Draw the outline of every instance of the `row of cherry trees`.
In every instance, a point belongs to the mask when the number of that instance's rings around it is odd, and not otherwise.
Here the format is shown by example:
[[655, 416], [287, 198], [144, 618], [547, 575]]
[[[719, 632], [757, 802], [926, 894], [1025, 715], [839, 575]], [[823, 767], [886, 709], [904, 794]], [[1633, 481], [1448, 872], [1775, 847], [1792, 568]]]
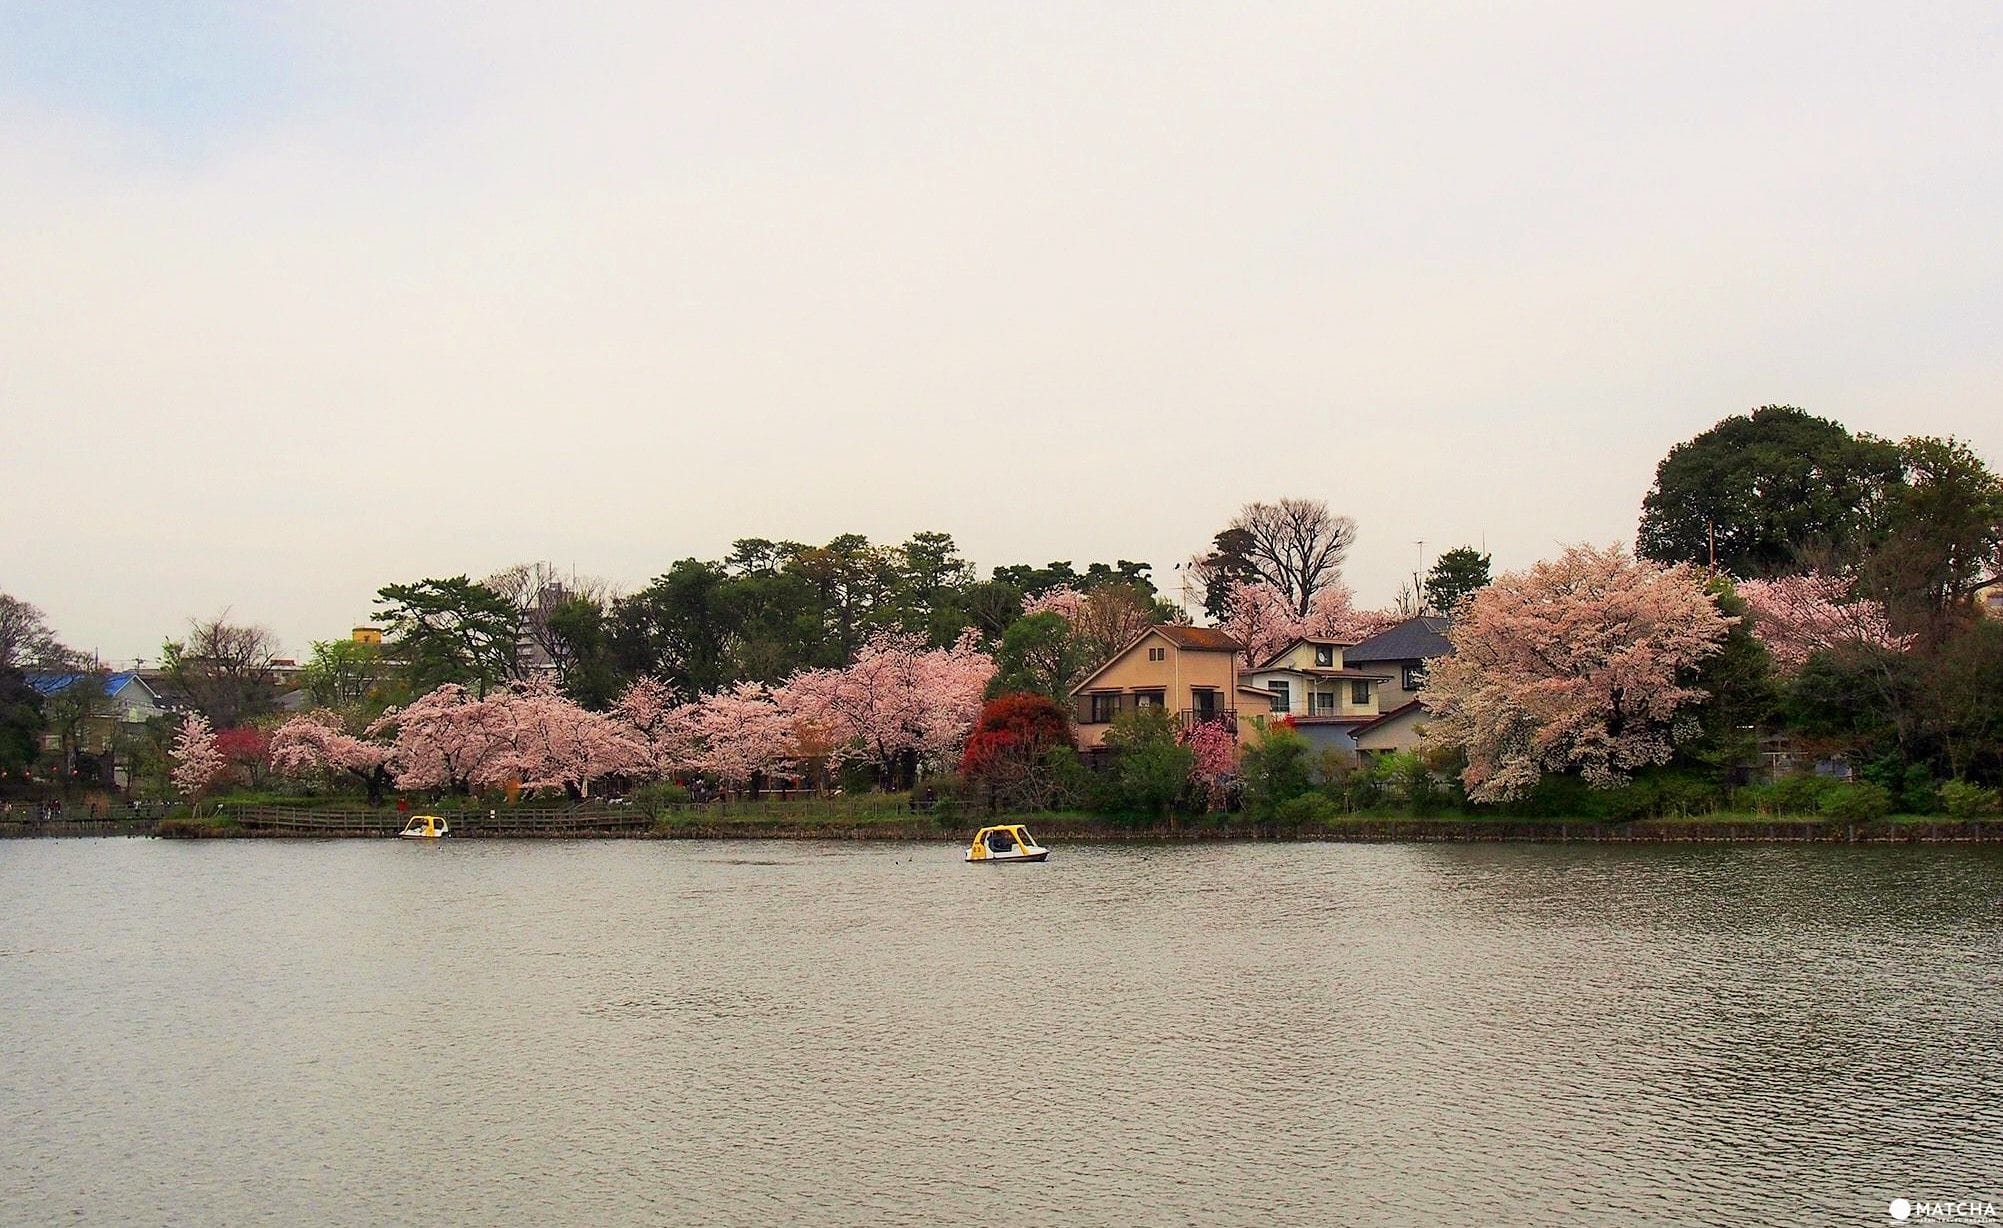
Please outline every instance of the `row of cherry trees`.
[[294, 776], [330, 775], [357, 782], [378, 800], [386, 789], [462, 791], [508, 787], [585, 797], [607, 779], [642, 780], [702, 775], [738, 789], [763, 776], [800, 774], [817, 765], [874, 764], [886, 780], [917, 765], [950, 763], [975, 723], [994, 664], [969, 635], [947, 649], [929, 649], [915, 636], [884, 632], [869, 639], [847, 667], [800, 671], [775, 688], [747, 682], [704, 696], [684, 699], [658, 678], [644, 677], [627, 688], [607, 712], [594, 712], [546, 688], [504, 688], [479, 697], [458, 684], [441, 685], [407, 705], [391, 709], [359, 731], [346, 730], [334, 714], [319, 711], [291, 719], [272, 735], [273, 768]]

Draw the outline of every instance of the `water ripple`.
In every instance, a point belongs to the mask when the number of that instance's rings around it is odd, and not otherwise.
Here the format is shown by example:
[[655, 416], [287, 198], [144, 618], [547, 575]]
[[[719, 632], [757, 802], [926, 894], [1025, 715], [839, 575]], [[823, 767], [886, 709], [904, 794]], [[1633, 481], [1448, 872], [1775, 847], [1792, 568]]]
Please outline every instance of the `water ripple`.
[[393, 842], [203, 844], [69, 840], [0, 845], [0, 1222], [370, 1224], [389, 1222], [823, 1224], [1869, 1223], [1894, 1196], [2003, 1199], [2003, 912], [1993, 907], [2003, 860], [1986, 848], [1633, 848], [1243, 845], [1063, 848], [1046, 867], [967, 868], [947, 846], [470, 843], [411, 856]]

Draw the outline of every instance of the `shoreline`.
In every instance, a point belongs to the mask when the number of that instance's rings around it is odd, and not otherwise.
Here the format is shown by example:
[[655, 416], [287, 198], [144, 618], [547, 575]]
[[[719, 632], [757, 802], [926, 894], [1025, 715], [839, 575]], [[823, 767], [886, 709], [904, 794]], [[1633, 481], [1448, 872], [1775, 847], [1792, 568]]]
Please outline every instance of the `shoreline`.
[[[1250, 843], [1877, 844], [2003, 844], [2003, 821], [1917, 818], [1856, 823], [1802, 819], [1693, 819], [1608, 822], [1581, 819], [1371, 818], [1336, 819], [1306, 830], [1262, 831], [1243, 823], [1191, 823], [1137, 826], [1076, 816], [1045, 814], [993, 818], [1025, 822], [1046, 839], [1084, 842]], [[652, 821], [639, 816], [581, 817], [572, 823], [554, 819], [529, 826], [468, 814], [453, 818], [455, 839], [612, 840], [806, 840], [962, 844], [988, 819], [974, 816], [947, 828], [929, 816], [871, 818], [863, 821], [788, 816]], [[394, 821], [369, 823], [298, 820], [263, 822], [247, 814], [239, 822], [204, 819], [51, 821], [0, 824], [0, 838], [155, 837], [165, 839], [260, 839], [303, 840], [395, 838]]]

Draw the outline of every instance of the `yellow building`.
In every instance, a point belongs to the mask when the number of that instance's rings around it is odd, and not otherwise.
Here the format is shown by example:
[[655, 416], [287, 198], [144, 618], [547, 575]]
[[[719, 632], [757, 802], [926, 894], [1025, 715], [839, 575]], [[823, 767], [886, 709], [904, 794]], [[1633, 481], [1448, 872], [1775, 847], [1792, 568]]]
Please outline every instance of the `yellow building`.
[[1215, 720], [1237, 734], [1236, 696], [1239, 690], [1239, 654], [1244, 650], [1237, 640], [1220, 630], [1176, 625], [1152, 626], [1071, 689], [1080, 750], [1089, 751], [1102, 745], [1112, 721], [1122, 713], [1149, 706], [1164, 708], [1185, 727]]
[[377, 646], [381, 646], [384, 640], [384, 633], [382, 629], [370, 626], [354, 627], [351, 632], [351, 641]]

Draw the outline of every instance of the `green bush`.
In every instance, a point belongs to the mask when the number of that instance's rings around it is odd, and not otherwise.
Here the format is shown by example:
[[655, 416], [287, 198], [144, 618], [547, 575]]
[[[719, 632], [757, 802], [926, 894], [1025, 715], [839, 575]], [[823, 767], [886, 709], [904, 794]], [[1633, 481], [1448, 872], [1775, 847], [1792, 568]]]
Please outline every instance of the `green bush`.
[[1836, 785], [1825, 791], [1820, 799], [1821, 814], [1840, 822], [1869, 822], [1884, 818], [1892, 810], [1892, 794], [1881, 785], [1866, 781]]
[[1901, 813], [1919, 815], [1937, 814], [1941, 808], [1939, 793], [1931, 774], [1924, 764], [1915, 763], [1908, 766], [1903, 774], [1898, 791], [1898, 807]]
[[628, 798], [633, 806], [649, 814], [658, 815], [667, 808], [688, 802], [691, 797], [689, 790], [676, 782], [663, 780], [646, 783], [634, 789]]
[[1195, 754], [1180, 742], [1172, 718], [1160, 707], [1143, 707], [1117, 716], [1104, 741], [1116, 756], [1108, 776], [1110, 788], [1101, 795], [1102, 803], [1109, 812], [1158, 818], [1187, 799]]
[[1425, 815], [1434, 812], [1444, 798], [1445, 791], [1426, 759], [1416, 751], [1404, 750], [1388, 754], [1372, 756], [1364, 771], [1377, 783], [1378, 801], [1399, 803], [1412, 814]]
[[1369, 810], [1383, 802], [1383, 784], [1367, 771], [1358, 770], [1350, 773], [1337, 786], [1343, 807], [1350, 812]]
[[1961, 780], [1953, 780], [1941, 785], [1938, 790], [1939, 799], [1947, 814], [1957, 819], [1972, 820], [1996, 814], [1999, 809], [1999, 795], [1996, 789], [1986, 788]]
[[1774, 812], [1782, 814], [1813, 814], [1822, 811], [1827, 796], [1841, 786], [1838, 782], [1813, 774], [1803, 773], [1780, 778], [1773, 783]]
[[1302, 734], [1284, 726], [1268, 726], [1258, 741], [1244, 748], [1241, 754], [1245, 810], [1255, 822], [1279, 821], [1281, 807], [1312, 792], [1313, 783], [1310, 773], [1310, 745]]
[[1337, 817], [1340, 813], [1335, 803], [1323, 794], [1311, 791], [1297, 795], [1274, 806], [1270, 820], [1274, 827], [1287, 831], [1297, 831], [1305, 827], [1319, 826]]

